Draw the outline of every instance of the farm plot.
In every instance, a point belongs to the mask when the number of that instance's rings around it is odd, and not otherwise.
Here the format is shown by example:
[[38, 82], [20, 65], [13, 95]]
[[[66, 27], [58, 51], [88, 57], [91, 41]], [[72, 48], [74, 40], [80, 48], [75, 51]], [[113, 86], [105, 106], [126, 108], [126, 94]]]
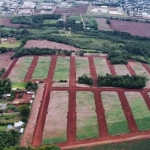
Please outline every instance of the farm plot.
[[125, 65], [114, 65], [115, 70], [118, 76], [119, 75], [130, 75], [129, 71]]
[[111, 20], [110, 27], [114, 30], [122, 31], [123, 32], [127, 32], [134, 36], [137, 36], [150, 37], [150, 32], [146, 32], [150, 30], [150, 25], [149, 23], [133, 22], [125, 21]]
[[23, 57], [19, 58], [19, 59], [11, 72], [9, 76], [9, 77], [12, 81], [13, 82], [20, 82], [21, 81], [22, 82], [24, 80], [25, 76], [28, 71], [28, 69], [32, 61], [33, 57]]
[[146, 130], [150, 130], [150, 113], [141, 94], [138, 92], [125, 92], [125, 94], [127, 98], [128, 102], [130, 106], [135, 120], [139, 130], [142, 131]]
[[54, 81], [67, 80], [68, 81], [69, 80], [69, 76], [70, 62], [70, 58], [68, 57], [58, 57], [56, 66], [54, 74]]
[[68, 92], [66, 91], [52, 91], [50, 96], [50, 100], [48, 108], [48, 113], [46, 117], [46, 120], [44, 129], [43, 134], [43, 138], [42, 142], [45, 144], [48, 144], [60, 142], [65, 142], [67, 139], [67, 134], [66, 136], [67, 130], [67, 121], [68, 103]]
[[48, 73], [51, 60], [51, 59], [52, 58], [48, 57], [41, 56], [41, 58], [40, 56], [36, 67], [32, 75], [32, 78], [35, 79], [45, 79], [46, 78]]
[[115, 92], [101, 92], [102, 100], [105, 112], [106, 121], [107, 123], [108, 133], [111, 135], [118, 135], [122, 134], [127, 133], [129, 132], [128, 127], [128, 125], [125, 117], [124, 112], [122, 109], [120, 100], [119, 99], [118, 94]]
[[77, 132], [77, 139], [79, 140], [84, 139], [97, 138], [99, 136], [98, 133], [98, 129], [97, 116], [95, 110], [96, 110], [95, 105], [94, 96], [92, 92], [78, 91], [76, 95], [76, 106], [77, 118], [76, 122]]
[[112, 30], [108, 24], [106, 23], [107, 19], [105, 18], [95, 18], [95, 19], [97, 22], [98, 26], [98, 30], [111, 31], [112, 31]]
[[83, 75], [84, 74], [85, 74], [90, 77], [90, 73], [89, 66], [88, 58], [82, 58], [78, 57], [78, 59], [76, 56], [76, 75], [77, 79], [78, 77]]
[[94, 61], [96, 69], [97, 75], [105, 76], [107, 73], [110, 74], [110, 70], [109, 69], [105, 58], [94, 58]]

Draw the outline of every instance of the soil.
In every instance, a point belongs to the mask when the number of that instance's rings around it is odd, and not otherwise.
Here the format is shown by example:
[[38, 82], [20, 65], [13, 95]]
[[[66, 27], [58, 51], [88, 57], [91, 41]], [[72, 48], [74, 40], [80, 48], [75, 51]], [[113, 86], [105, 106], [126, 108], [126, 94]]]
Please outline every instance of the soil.
[[24, 47], [25, 48], [33, 48], [31, 47], [37, 48], [35, 47], [40, 48], [44, 48], [59, 49], [65, 50], [72, 51], [70, 50], [76, 51], [80, 51], [80, 49], [79, 48], [75, 48], [75, 47], [64, 44], [59, 43], [55, 42], [53, 42], [45, 40], [39, 41], [41, 40], [31, 40], [27, 41], [27, 42]]

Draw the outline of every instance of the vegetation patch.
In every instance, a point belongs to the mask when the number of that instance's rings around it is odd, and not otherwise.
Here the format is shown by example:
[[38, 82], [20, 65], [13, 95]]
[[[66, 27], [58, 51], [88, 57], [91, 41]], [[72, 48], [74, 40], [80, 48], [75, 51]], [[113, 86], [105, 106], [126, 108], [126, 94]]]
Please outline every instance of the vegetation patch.
[[78, 77], [78, 83], [83, 84], [92, 85], [93, 83], [93, 81], [91, 77], [86, 76], [86, 74], [85, 74], [80, 77]]
[[0, 43], [0, 48], [4, 47], [7, 48], [16, 48], [20, 46], [21, 45], [21, 41], [16, 41], [12, 43], [9, 42], [5, 42], [1, 44]]
[[12, 88], [21, 89], [25, 89], [26, 85], [26, 83], [20, 82], [13, 82], [11, 85]]

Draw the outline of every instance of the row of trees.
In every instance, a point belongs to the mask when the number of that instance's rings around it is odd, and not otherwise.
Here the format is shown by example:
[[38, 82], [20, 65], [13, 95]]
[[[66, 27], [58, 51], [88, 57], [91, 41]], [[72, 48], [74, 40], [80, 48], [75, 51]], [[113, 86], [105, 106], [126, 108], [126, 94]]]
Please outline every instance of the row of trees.
[[143, 76], [137, 76], [137, 75], [129, 77], [131, 76], [127, 75], [119, 76], [114, 76], [107, 74], [105, 75], [107, 76], [100, 76], [99, 74], [98, 79], [98, 85], [100, 86], [115, 87], [125, 88], [138, 89], [145, 87], [146, 85], [147, 78]]
[[34, 91], [35, 92], [38, 88], [38, 84], [37, 83], [33, 83], [30, 81], [29, 80], [26, 84], [25, 88], [29, 91]]
[[5, 72], [5, 68], [2, 68], [0, 71], [0, 77], [2, 77], [2, 76]]

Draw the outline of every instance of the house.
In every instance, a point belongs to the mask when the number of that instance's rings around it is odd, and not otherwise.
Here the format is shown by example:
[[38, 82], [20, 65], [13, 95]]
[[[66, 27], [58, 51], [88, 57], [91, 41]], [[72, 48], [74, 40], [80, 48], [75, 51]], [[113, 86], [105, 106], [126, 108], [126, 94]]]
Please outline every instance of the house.
[[17, 130], [17, 128], [21, 128], [25, 123], [21, 121], [17, 121], [19, 122], [14, 122], [14, 126]]
[[6, 98], [11, 96], [11, 94], [3, 94], [3, 98]]

